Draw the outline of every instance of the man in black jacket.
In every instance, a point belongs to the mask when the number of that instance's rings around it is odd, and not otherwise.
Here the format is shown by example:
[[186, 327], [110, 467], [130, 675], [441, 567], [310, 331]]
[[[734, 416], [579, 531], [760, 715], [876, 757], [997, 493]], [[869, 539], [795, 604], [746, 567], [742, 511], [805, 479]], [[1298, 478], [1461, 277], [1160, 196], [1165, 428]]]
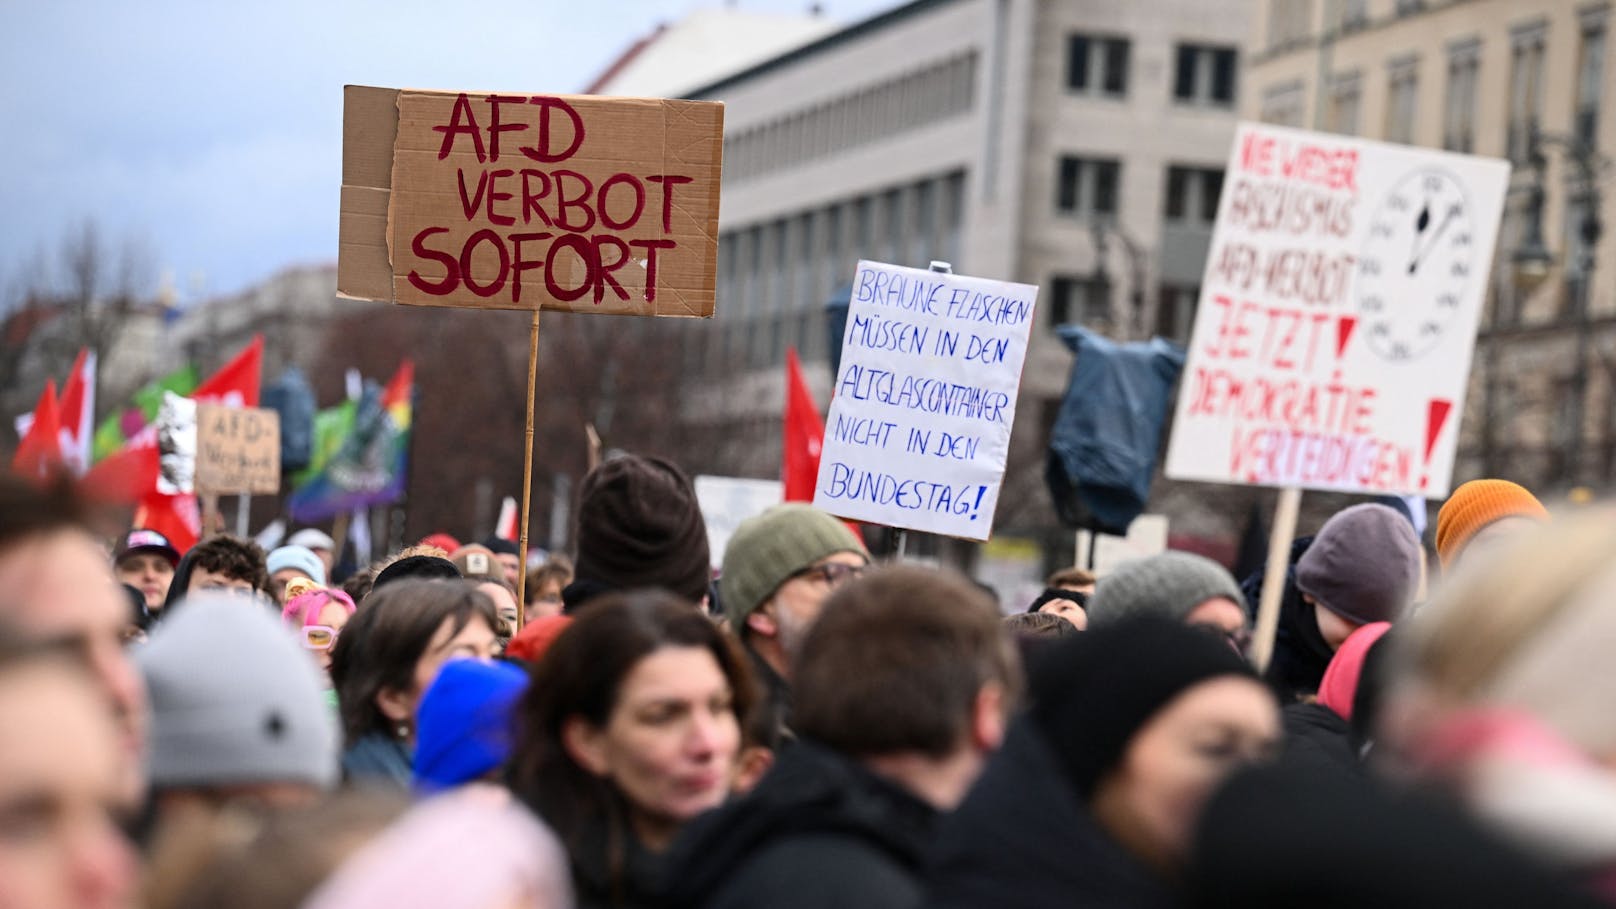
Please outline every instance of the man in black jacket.
[[697, 821], [676, 845], [669, 866], [670, 906], [728, 909], [765, 906], [774, 909], [907, 909], [922, 901], [921, 867], [940, 813], [958, 805], [1003, 737], [1007, 714], [1021, 686], [1014, 652], [1000, 631], [997, 609], [976, 587], [961, 577], [915, 567], [890, 567], [872, 573], [834, 593], [804, 641], [795, 665], [794, 718], [800, 738], [750, 795]]

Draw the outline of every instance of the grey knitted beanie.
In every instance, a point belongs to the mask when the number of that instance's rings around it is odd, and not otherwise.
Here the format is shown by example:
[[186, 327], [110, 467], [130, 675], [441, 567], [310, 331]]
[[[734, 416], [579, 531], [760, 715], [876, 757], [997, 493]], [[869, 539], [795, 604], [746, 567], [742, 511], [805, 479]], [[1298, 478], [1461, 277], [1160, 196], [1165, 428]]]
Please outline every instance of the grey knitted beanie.
[[148, 687], [151, 709], [150, 775], [154, 787], [199, 788], [282, 782], [332, 786], [338, 778], [339, 740], [334, 716], [326, 704], [319, 669], [289, 629], [257, 602], [221, 595], [201, 595], [188, 598], [186, 607], [160, 626], [135, 655]]
[[1231, 575], [1219, 564], [1205, 557], [1185, 552], [1170, 551], [1156, 555], [1123, 563], [1113, 572], [1100, 579], [1087, 607], [1091, 627], [1100, 627], [1128, 617], [1147, 614], [1165, 617], [1173, 621], [1182, 621], [1200, 604], [1217, 597], [1226, 597], [1244, 609], [1246, 604], [1239, 586]]
[[840, 552], [850, 552], [868, 557], [865, 547], [842, 520], [806, 504], [788, 503], [773, 507], [740, 523], [726, 546], [719, 585], [721, 599], [732, 629], [739, 633], [749, 615], [760, 607], [792, 575], [822, 559]]

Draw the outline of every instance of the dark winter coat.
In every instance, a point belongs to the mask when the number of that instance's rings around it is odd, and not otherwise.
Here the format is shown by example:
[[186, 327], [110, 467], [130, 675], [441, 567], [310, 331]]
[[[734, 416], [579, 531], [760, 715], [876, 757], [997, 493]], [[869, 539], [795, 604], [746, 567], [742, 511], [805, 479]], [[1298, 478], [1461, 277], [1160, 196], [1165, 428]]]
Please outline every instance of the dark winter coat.
[[943, 821], [928, 876], [928, 907], [939, 909], [1153, 909], [1179, 905], [1169, 889], [1111, 839], [1093, 820], [1073, 787], [1066, 781], [1045, 738], [1026, 720], [1015, 722], [1006, 740], [961, 806]]
[[798, 741], [788, 748], [757, 788], [741, 799], [695, 821], [676, 843], [668, 861], [668, 906], [695, 909], [907, 909], [921, 904], [921, 864], [935, 832], [937, 811], [896, 784], [870, 772], [852, 760], [810, 741]]
[[[1295, 565], [1312, 542], [1312, 536], [1296, 539], [1292, 546], [1281, 602], [1280, 615], [1272, 658], [1264, 679], [1275, 689], [1283, 705], [1316, 693], [1334, 652], [1325, 640], [1318, 626], [1313, 607], [1304, 600], [1295, 582]], [[1259, 604], [1266, 570], [1260, 569], [1242, 583], [1242, 589], [1254, 609]]]
[[575, 840], [567, 843], [576, 909], [650, 909], [663, 906], [662, 885], [663, 857], [650, 852], [642, 846], [624, 824], [614, 837], [603, 820], [578, 834]]
[[1320, 703], [1295, 703], [1285, 706], [1282, 712], [1285, 752], [1288, 757], [1326, 770], [1357, 774], [1364, 772], [1358, 756], [1358, 747], [1348, 723], [1330, 708]]
[[1201, 819], [1188, 880], [1196, 905], [1208, 909], [1291, 909], [1425, 909], [1450, 906], [1471, 909], [1596, 909], [1603, 904], [1576, 892], [1549, 872], [1495, 840], [1449, 806], [1390, 791], [1367, 776], [1328, 772], [1287, 759], [1279, 764], [1247, 770], [1237, 775], [1210, 800]]

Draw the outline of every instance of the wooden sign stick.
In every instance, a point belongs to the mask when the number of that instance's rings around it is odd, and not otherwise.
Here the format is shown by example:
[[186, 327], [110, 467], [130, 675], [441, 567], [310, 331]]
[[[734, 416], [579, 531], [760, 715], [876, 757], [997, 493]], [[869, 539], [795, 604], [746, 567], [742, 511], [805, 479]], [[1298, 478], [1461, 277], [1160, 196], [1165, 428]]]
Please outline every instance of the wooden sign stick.
[[1281, 489], [1275, 513], [1250, 658], [1260, 674], [1266, 672], [1273, 655], [1282, 596], [1288, 571], [1291, 545], [1294, 540], [1302, 492], [1297, 486]]
[[527, 382], [522, 496], [518, 543], [520, 564], [515, 594], [519, 604], [517, 623], [518, 632], [524, 626], [526, 608], [525, 581], [527, 574], [529, 514], [531, 494], [532, 477], [536, 376], [540, 330], [540, 309], [533, 309], [531, 317], [529, 361]]

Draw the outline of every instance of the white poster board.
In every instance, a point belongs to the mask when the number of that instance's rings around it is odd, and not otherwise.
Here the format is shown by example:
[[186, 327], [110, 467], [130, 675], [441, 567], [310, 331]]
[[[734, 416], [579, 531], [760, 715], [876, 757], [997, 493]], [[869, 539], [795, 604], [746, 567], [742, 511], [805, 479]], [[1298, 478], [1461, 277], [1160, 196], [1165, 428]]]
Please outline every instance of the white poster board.
[[719, 568], [729, 540], [740, 523], [783, 501], [783, 485], [780, 481], [710, 476], [697, 476], [694, 481], [695, 494], [706, 525], [712, 568]]
[[1240, 126], [1230, 155], [1169, 447], [1165, 473], [1173, 479], [1441, 498], [1449, 490], [1472, 351], [1488, 283], [1510, 169], [1504, 161], [1247, 123]]
[[1017, 397], [1037, 295], [1037, 287], [860, 261], [854, 278], [840, 367], [829, 408], [814, 505], [846, 518], [976, 540], [989, 538], [1007, 457]]

